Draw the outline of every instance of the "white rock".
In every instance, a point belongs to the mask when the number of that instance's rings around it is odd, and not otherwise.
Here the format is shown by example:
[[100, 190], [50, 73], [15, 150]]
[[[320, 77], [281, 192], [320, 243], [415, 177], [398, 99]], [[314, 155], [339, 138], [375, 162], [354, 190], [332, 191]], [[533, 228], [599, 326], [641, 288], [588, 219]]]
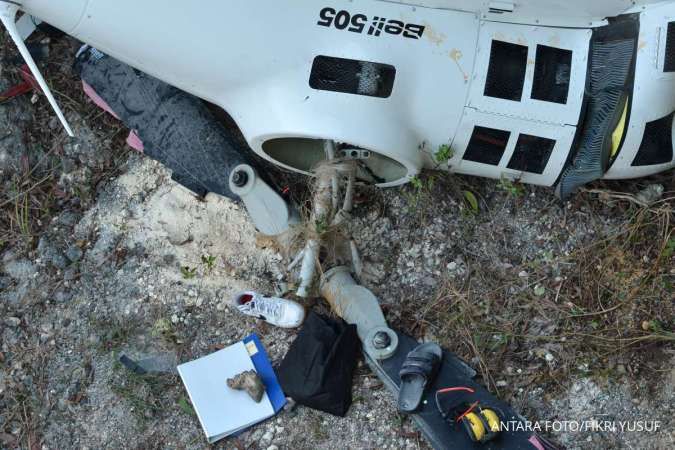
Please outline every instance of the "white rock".
[[272, 432], [270, 431], [269, 431], [265, 433], [262, 438], [263, 441], [270, 441], [272, 440], [274, 436]]

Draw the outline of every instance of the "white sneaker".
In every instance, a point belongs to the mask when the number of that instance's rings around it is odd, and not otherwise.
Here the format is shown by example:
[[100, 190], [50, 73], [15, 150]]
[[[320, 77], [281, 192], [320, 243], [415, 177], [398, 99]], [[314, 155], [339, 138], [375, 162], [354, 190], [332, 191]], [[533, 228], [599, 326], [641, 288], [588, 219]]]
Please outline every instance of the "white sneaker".
[[266, 297], [254, 291], [247, 291], [237, 294], [234, 298], [234, 304], [241, 313], [264, 320], [273, 325], [284, 328], [294, 328], [301, 325], [305, 317], [305, 311], [302, 305], [294, 301], [276, 297]]

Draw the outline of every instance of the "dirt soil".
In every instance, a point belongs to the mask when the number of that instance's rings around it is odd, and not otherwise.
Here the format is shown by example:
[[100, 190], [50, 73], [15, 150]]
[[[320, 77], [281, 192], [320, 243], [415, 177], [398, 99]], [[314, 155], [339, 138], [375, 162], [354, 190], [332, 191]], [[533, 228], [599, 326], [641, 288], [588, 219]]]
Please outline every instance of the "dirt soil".
[[[240, 315], [230, 305], [231, 295], [245, 288], [274, 293], [273, 279], [289, 260], [267, 241], [259, 239], [242, 206], [214, 195], [201, 200], [171, 181], [169, 171], [125, 146], [126, 129], [87, 101], [70, 70], [72, 46], [66, 42], [51, 42], [52, 58], [43, 67], [78, 137], [67, 139], [43, 97], [28, 95], [0, 106], [0, 449], [196, 449], [209, 447], [177, 375], [137, 376], [118, 364], [121, 353], [136, 358], [159, 356], [167, 370], [257, 332], [275, 364], [280, 362], [296, 334]], [[572, 449], [666, 449], [675, 446], [675, 334], [675, 237], [674, 233], [675, 175], [672, 171], [652, 178], [619, 183], [597, 183], [564, 204], [557, 200], [550, 189], [448, 175], [440, 172], [426, 173], [409, 186], [387, 190], [359, 187], [355, 217], [348, 227], [361, 250], [367, 272], [361, 281], [379, 297], [390, 324], [423, 340], [436, 340], [466, 360], [491, 390], [532, 420], [603, 421], [659, 420], [658, 431], [549, 431], [542, 434]], [[339, 449], [430, 448], [410, 420], [396, 413], [395, 402], [363, 362], [359, 360], [350, 412], [342, 419], [299, 406], [212, 447], [226, 449]], [[10, 47], [0, 33], [0, 92], [18, 81]], [[279, 183], [289, 183], [296, 199], [307, 199], [307, 180], [283, 174]], [[665, 188], [647, 207], [640, 205], [645, 187], [660, 184]], [[325, 311], [327, 306], [320, 299], [307, 302], [307, 306]]]

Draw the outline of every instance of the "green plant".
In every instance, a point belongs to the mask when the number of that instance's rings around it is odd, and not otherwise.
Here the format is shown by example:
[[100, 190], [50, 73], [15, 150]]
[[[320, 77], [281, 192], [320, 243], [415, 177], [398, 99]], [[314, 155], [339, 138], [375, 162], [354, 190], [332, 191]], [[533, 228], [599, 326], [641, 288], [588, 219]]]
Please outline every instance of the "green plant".
[[411, 185], [416, 189], [419, 190], [423, 189], [424, 185], [423, 181], [417, 176], [413, 176], [410, 180]]
[[188, 266], [182, 266], [181, 269], [181, 273], [184, 279], [188, 280], [191, 279], [195, 278], [195, 277], [197, 273], [197, 268], [192, 268]]
[[454, 156], [454, 152], [449, 145], [445, 144], [440, 145], [434, 155], [435, 160], [439, 164], [443, 164], [448, 163], [449, 160]]
[[327, 218], [323, 217], [321, 218], [315, 222], [315, 227], [316, 233], [320, 235], [325, 233], [328, 231], [329, 225]]
[[412, 188], [411, 190], [405, 190], [403, 194], [408, 204], [408, 209], [411, 213], [417, 210], [419, 206], [424, 203], [430, 203], [432, 199], [432, 191], [435, 185], [436, 179], [436, 175], [430, 175], [430, 176], [423, 178], [414, 175], [409, 181]]
[[15, 205], [15, 217], [16, 223], [20, 233], [24, 238], [28, 240], [31, 235], [31, 227], [29, 197], [26, 193], [21, 198], [17, 198]]
[[151, 331], [151, 336], [156, 337], [163, 335], [172, 333], [172, 324], [168, 319], [164, 318], [159, 318], [153, 325]]
[[646, 331], [650, 331], [654, 333], [663, 333], [664, 331], [662, 324], [657, 320], [650, 320], [648, 321], [644, 321], [642, 325], [642, 328]]
[[128, 342], [129, 338], [133, 333], [136, 325], [132, 322], [115, 320], [110, 322], [96, 319], [91, 322], [91, 327], [96, 330], [100, 340], [97, 349], [99, 352], [106, 353], [112, 351], [114, 352]]
[[498, 186], [501, 190], [505, 191], [509, 196], [514, 197], [520, 197], [525, 194], [525, 190], [523, 185], [508, 178], [504, 176], [502, 176], [499, 181]]
[[182, 396], [178, 399], [177, 404], [182, 411], [187, 414], [192, 416], [196, 416], [196, 414], [191, 404], [188, 399], [184, 396]]
[[202, 254], [201, 259], [202, 264], [206, 267], [207, 272], [211, 273], [215, 266], [216, 259], [217, 258], [211, 255], [203, 255]]
[[662, 257], [666, 259], [668, 259], [672, 257], [675, 253], [675, 236], [671, 236], [668, 240], [662, 252]]
[[504, 333], [497, 333], [492, 335], [492, 340], [488, 345], [488, 349], [493, 352], [494, 352], [501, 348], [505, 347], [508, 343], [508, 336]]

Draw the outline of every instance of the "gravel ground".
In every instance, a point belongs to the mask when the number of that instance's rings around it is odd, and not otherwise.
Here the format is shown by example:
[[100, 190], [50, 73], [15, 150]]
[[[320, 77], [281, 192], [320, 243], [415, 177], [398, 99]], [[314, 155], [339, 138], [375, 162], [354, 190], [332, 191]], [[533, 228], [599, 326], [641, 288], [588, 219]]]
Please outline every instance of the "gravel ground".
[[[96, 115], [76, 89], [76, 80], [66, 79], [75, 102], [87, 110], [67, 109], [79, 137], [58, 147], [47, 190], [59, 194], [48, 211], [39, 213], [28, 239], [0, 241], [0, 449], [194, 448], [208, 448], [197, 420], [186, 403], [186, 394], [177, 376], [137, 377], [116, 363], [121, 353], [136, 357], [161, 355], [169, 366], [201, 356], [257, 332], [274, 362], [280, 362], [296, 334], [238, 315], [228, 304], [234, 292], [251, 288], [270, 293], [284, 259], [274, 246], [258, 238], [242, 207], [218, 197], [197, 198], [170, 180], [169, 173], [156, 163], [125, 149], [118, 125]], [[508, 186], [492, 181], [433, 175], [422, 177], [422, 186], [380, 191], [363, 187], [350, 231], [360, 247], [367, 268], [363, 283], [379, 297], [390, 323], [422, 339], [437, 339], [477, 368], [490, 388], [533, 420], [662, 420], [658, 432], [550, 432], [545, 434], [570, 448], [672, 448], [675, 429], [669, 410], [675, 408], [675, 354], [671, 339], [636, 348], [597, 349], [585, 341], [513, 338], [502, 344], [499, 332], [486, 335], [500, 344], [481, 343], [464, 330], [478, 323], [508, 322], [518, 310], [528, 336], [554, 336], [569, 323], [552, 313], [564, 307], [575, 268], [574, 254], [599, 240], [618, 235], [635, 212], [585, 193], [562, 206], [547, 189]], [[344, 419], [299, 407], [212, 447], [230, 449], [429, 448], [412, 423], [396, 413], [395, 402], [360, 360], [353, 394], [354, 404]], [[0, 106], [0, 158], [3, 187], [8, 194], [23, 166], [48, 155], [48, 145], [61, 133], [44, 111], [44, 98], [33, 105], [27, 97]], [[672, 293], [660, 296], [658, 327], [673, 330]], [[644, 321], [638, 309], [622, 315], [637, 330]], [[466, 203], [464, 191], [472, 191], [478, 199], [478, 212]], [[672, 258], [665, 258], [665, 277], [675, 274]], [[0, 72], [0, 88], [15, 77]], [[672, 172], [660, 179], [672, 191]], [[9, 219], [3, 234], [16, 231], [16, 224]], [[37, 130], [52, 130], [46, 139], [36, 139]], [[645, 184], [631, 184], [628, 189], [638, 191]], [[214, 256], [214, 264], [204, 262], [204, 257]]]

